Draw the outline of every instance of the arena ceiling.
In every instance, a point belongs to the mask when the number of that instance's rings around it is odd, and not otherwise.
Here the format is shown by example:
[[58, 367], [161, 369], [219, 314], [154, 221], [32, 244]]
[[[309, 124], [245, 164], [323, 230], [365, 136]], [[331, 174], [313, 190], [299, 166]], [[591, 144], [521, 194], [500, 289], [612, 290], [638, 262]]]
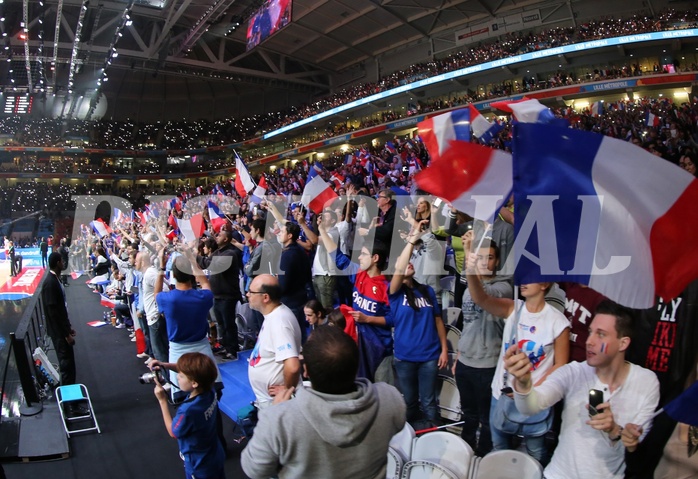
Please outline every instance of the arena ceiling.
[[[260, 0], [136, 0], [129, 13], [131, 23], [124, 25], [128, 3], [119, 1], [85, 0], [86, 9], [81, 19], [82, 0], [25, 0], [21, 2], [6, 0], [0, 8], [4, 19], [0, 24], [10, 41], [15, 86], [35, 88], [39, 72], [24, 72], [22, 65], [28, 54], [29, 58], [43, 57], [47, 87], [67, 88], [71, 61], [77, 64], [74, 80], [76, 88], [88, 87], [105, 63], [113, 45], [118, 53], [108, 66], [108, 71], [147, 72], [155, 79], [159, 74], [193, 78], [234, 79], [238, 88], [245, 84], [279, 86], [317, 93], [331, 89], [332, 75], [415, 42], [442, 37], [452, 42], [454, 31], [467, 25], [543, 4], [564, 6], [567, 2], [542, 0], [293, 0], [291, 24], [248, 53], [245, 38], [247, 18], [264, 2]], [[24, 42], [22, 22], [27, 19], [28, 41]], [[53, 47], [57, 22], [59, 26], [57, 53]], [[55, 72], [50, 70], [54, 55], [57, 63]], [[34, 85], [26, 85], [28, 76], [32, 77]], [[6, 78], [0, 85], [12, 86]], [[44, 45], [40, 50], [40, 32]], [[77, 44], [77, 55], [71, 54]]]

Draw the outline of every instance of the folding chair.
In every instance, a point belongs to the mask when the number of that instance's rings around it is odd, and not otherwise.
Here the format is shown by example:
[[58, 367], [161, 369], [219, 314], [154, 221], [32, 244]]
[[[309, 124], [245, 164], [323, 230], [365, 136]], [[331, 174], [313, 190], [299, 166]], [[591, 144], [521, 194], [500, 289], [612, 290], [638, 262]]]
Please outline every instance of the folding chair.
[[462, 415], [460, 399], [460, 395], [455, 379], [439, 374], [437, 387], [439, 392], [438, 402], [441, 418], [447, 421], [460, 421]]
[[461, 313], [461, 308], [453, 307], [448, 307], [442, 309], [445, 313], [446, 325], [452, 326], [456, 327], [459, 317]]
[[458, 343], [460, 339], [461, 335], [461, 331], [456, 328], [457, 327], [450, 325], [446, 325], [446, 335], [448, 351], [451, 352], [456, 352], [458, 347]]
[[[82, 383], [57, 387], [56, 390], [56, 397], [65, 431], [68, 437], [72, 434], [94, 430], [101, 433], [97, 420], [94, 414], [90, 397], [86, 387]], [[66, 413], [63, 406], [74, 405], [79, 405], [83, 407], [88, 406], [84, 413], [76, 415]], [[89, 420], [92, 425], [89, 427], [78, 427], [75, 429], [69, 429], [69, 423], [81, 421], [86, 422]]]
[[403, 474], [403, 479], [440, 478], [448, 478], [467, 479], [474, 454], [471, 448], [463, 439], [456, 435], [445, 431], [434, 431], [418, 437], [415, 441], [412, 453], [412, 460], [404, 465]]
[[543, 476], [543, 468], [536, 460], [527, 454], [516, 450], [501, 450], [491, 452], [481, 459], [476, 472], [475, 479], [504, 479], [514, 477], [518, 479], [541, 479]]
[[400, 479], [401, 477], [404, 461], [399, 452], [389, 446], [388, 451], [388, 458], [386, 470], [386, 479]]
[[454, 294], [455, 276], [447, 276], [440, 279], [441, 292], [442, 296], [442, 308], [446, 308], [452, 306], [454, 299]]

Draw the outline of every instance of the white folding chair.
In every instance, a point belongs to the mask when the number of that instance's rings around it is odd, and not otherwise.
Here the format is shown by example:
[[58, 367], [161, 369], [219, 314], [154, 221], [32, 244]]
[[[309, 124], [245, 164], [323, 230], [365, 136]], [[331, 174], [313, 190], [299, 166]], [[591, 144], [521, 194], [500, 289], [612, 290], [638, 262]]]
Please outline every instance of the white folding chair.
[[458, 343], [461, 335], [461, 332], [455, 326], [447, 325], [446, 328], [446, 335], [448, 350], [450, 352], [456, 352], [458, 347]]
[[412, 426], [406, 422], [403, 429], [392, 437], [388, 446], [400, 455], [404, 463], [411, 459], [413, 445], [416, 435]]
[[400, 453], [391, 447], [388, 447], [388, 458], [386, 470], [386, 479], [400, 479], [402, 474], [402, 470], [404, 465], [404, 461]]
[[465, 478], [461, 478], [439, 464], [430, 461], [418, 460], [413, 460], [404, 465], [402, 475], [402, 479], [467, 479]]
[[[69, 438], [71, 434], [95, 430], [99, 433], [101, 433], [97, 420], [95, 416], [90, 397], [87, 389], [82, 383], [57, 387], [55, 392], [60, 414], [62, 419], [65, 431]], [[84, 413], [78, 414], [67, 414], [63, 407], [67, 405], [79, 406], [84, 409]], [[75, 423], [79, 424], [83, 422], [88, 423], [92, 426], [78, 426], [75, 428], [69, 428], [69, 423]]]
[[475, 479], [508, 479], [514, 477], [518, 479], [542, 479], [543, 475], [543, 468], [534, 458], [523, 452], [516, 450], [500, 450], [491, 452], [481, 459], [479, 463]]
[[462, 415], [460, 398], [460, 394], [455, 380], [447, 376], [439, 375], [438, 380], [439, 395], [438, 402], [441, 417], [447, 421], [460, 421]]
[[[467, 479], [471, 462], [474, 454], [471, 448], [463, 439], [456, 435], [445, 431], [434, 431], [423, 435], [417, 438], [414, 444], [411, 461], [406, 464], [403, 469], [403, 478], [416, 479], [439, 477], [452, 477], [458, 479]], [[442, 475], [432, 475], [434, 468]], [[429, 463], [437, 465], [437, 468], [428, 465]]]
[[442, 307], [444, 308], [449, 307], [453, 304], [454, 294], [455, 276], [447, 276], [440, 279], [441, 292], [442, 296]]
[[461, 313], [461, 309], [456, 307], [448, 307], [443, 309], [445, 310], [446, 325], [454, 326], [455, 327], [459, 317]]

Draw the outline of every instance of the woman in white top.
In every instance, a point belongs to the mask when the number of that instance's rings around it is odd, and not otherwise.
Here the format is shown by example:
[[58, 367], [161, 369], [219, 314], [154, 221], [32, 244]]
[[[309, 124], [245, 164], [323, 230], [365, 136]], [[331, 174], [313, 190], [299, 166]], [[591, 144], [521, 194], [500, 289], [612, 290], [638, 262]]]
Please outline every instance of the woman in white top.
[[[507, 317], [504, 328], [502, 346], [492, 385], [492, 399], [490, 425], [494, 450], [510, 449], [513, 436], [497, 429], [493, 423], [492, 413], [503, 390], [510, 386], [503, 363], [504, 354], [513, 340], [517, 342], [519, 349], [528, 352], [532, 367], [532, 375], [535, 385], [541, 384], [551, 372], [567, 363], [569, 359], [569, 323], [564, 315], [545, 302], [545, 295], [553, 283], [536, 283], [521, 285], [519, 289], [524, 301], [489, 296], [484, 290], [476, 267], [477, 255], [469, 252], [466, 264], [466, 276], [473, 301], [483, 309], [496, 317]], [[550, 457], [544, 442], [544, 435], [533, 437], [525, 437], [527, 452], [545, 466]], [[518, 328], [513, 331], [514, 322]]]

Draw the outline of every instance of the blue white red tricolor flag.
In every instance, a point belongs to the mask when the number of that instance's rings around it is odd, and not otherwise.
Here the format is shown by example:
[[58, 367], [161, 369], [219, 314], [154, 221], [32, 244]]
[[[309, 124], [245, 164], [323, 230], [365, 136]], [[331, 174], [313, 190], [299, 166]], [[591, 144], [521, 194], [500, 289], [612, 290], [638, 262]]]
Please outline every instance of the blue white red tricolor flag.
[[220, 231], [221, 227], [225, 224], [227, 220], [221, 212], [216, 204], [209, 200], [207, 203], [209, 215], [210, 222], [215, 232]]
[[115, 306], [116, 302], [104, 294], [100, 294], [100, 304], [105, 307], [113, 309]]
[[236, 170], [235, 187], [236, 191], [241, 198], [244, 198], [255, 186], [254, 182], [251, 177], [242, 159], [238, 156], [236, 159]]
[[661, 121], [660, 117], [649, 111], [648, 111], [645, 117], [645, 121], [647, 126], [656, 127], [660, 125]]
[[419, 134], [433, 161], [443, 154], [445, 150], [449, 148], [449, 141], [453, 140], [470, 141], [471, 128], [470, 123], [470, 112], [469, 108], [463, 108], [438, 115], [418, 123], [418, 128]]
[[668, 299], [678, 296], [688, 283], [698, 277], [698, 256], [688, 245], [698, 237], [698, 180], [682, 169], [628, 142], [593, 133], [550, 125], [520, 123], [514, 127], [514, 152], [515, 240], [514, 253], [516, 284], [555, 281], [571, 281], [585, 284], [618, 303], [635, 308], [648, 308], [654, 305], [656, 295]]
[[251, 195], [250, 202], [256, 204], [260, 204], [266, 193], [268, 187], [267, 184], [266, 179], [264, 175], [262, 175], [259, 180], [258, 184]]
[[529, 99], [525, 98], [521, 100], [506, 100], [492, 103], [490, 107], [511, 113], [516, 121], [520, 123], [548, 123], [556, 121], [553, 113], [549, 108], [542, 104], [536, 99]]
[[337, 196], [328, 183], [326, 182], [318, 175], [311, 179], [305, 186], [301, 199], [302, 204], [313, 211], [314, 213], [319, 214], [327, 203], [338, 197]]
[[178, 229], [184, 237], [185, 241], [189, 243], [199, 239], [204, 233], [205, 227], [202, 214], [197, 214], [187, 219], [177, 219]]
[[100, 238], [102, 238], [111, 234], [112, 230], [107, 223], [104, 222], [101, 218], [97, 218], [97, 219], [91, 222], [90, 225]]
[[469, 105], [470, 117], [470, 124], [473, 135], [485, 143], [489, 143], [504, 127], [500, 123], [496, 122], [491, 123], [479, 112], [473, 104]]

